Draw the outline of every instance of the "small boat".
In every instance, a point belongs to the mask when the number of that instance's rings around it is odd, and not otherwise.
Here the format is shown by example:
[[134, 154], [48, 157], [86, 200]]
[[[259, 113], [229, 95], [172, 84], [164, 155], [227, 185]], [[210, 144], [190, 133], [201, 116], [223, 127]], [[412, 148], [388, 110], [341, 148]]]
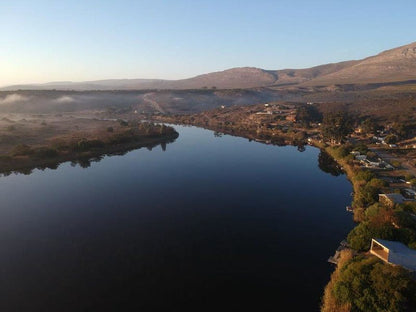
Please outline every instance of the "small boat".
[[346, 211], [351, 212], [353, 212], [353, 208], [350, 206], [346, 206]]

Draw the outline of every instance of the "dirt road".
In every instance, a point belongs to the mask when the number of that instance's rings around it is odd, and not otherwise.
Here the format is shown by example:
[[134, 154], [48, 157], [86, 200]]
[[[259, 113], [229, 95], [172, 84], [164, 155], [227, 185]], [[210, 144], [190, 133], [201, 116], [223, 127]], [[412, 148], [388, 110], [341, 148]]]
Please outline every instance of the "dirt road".
[[143, 100], [151, 105], [155, 110], [160, 112], [160, 113], [164, 114], [166, 113], [164, 109], [159, 105], [160, 104], [150, 97], [156, 93], [147, 93], [143, 96]]

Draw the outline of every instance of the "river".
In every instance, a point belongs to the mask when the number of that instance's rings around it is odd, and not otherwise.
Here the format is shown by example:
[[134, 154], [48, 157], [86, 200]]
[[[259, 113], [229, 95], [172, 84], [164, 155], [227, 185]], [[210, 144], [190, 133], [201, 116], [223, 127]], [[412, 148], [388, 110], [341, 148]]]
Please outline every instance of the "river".
[[352, 215], [344, 209], [350, 202], [352, 188], [345, 175], [333, 175], [319, 169], [320, 150], [309, 146], [301, 153], [296, 147], [267, 145], [241, 138], [225, 135], [221, 137], [210, 131], [193, 127], [175, 126], [180, 137], [173, 143], [150, 150], [143, 148], [117, 156], [105, 157], [86, 168], [69, 163], [62, 164], [55, 170], [34, 170], [30, 175], [16, 174], [0, 178], [0, 310], [5, 311], [186, 311], [237, 311], [244, 308], [253, 311], [278, 311], [288, 305], [287, 311], [319, 311], [320, 299], [334, 266], [326, 262], [353, 226]]

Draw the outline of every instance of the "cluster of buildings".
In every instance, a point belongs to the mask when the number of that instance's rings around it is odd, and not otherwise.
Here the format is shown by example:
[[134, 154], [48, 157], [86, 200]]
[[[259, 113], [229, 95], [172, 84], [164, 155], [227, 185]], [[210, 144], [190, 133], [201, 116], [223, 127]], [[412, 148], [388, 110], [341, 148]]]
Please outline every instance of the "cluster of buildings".
[[379, 202], [383, 204], [384, 205], [392, 207], [396, 204], [402, 204], [406, 202], [412, 202], [416, 201], [416, 192], [412, 189], [405, 189], [401, 190], [401, 193], [390, 193], [384, 194], [386, 193], [379, 194]]
[[368, 168], [379, 169], [385, 169], [390, 170], [394, 169], [394, 167], [380, 158], [375, 159], [370, 159], [365, 155], [359, 153], [361, 152], [356, 151], [352, 151], [351, 154], [355, 156], [353, 157], [357, 160], [360, 161], [361, 165]]
[[[401, 242], [385, 240], [377, 238], [373, 238], [371, 242], [369, 253], [392, 265], [396, 265], [401, 266], [410, 271], [416, 276], [416, 250], [410, 248]], [[401, 193], [382, 193], [378, 195], [380, 203], [388, 207], [392, 207], [397, 204], [403, 204], [407, 202], [416, 202], [416, 190], [409, 187], [399, 189]], [[393, 167], [379, 158], [375, 161], [369, 160], [366, 155], [361, 155], [360, 152], [351, 152], [358, 161], [364, 166], [370, 168], [394, 169]], [[405, 180], [398, 177], [391, 177], [393, 183], [405, 183]], [[328, 260], [331, 262], [335, 262], [336, 258], [334, 258], [336, 255]], [[412, 214], [412, 215], [416, 220], [416, 215]], [[341, 245], [340, 248], [344, 248]]]
[[270, 104], [266, 103], [265, 105], [264, 103], [264, 109], [255, 113], [257, 115], [279, 115], [283, 117], [283, 119], [288, 120], [286, 121], [296, 122], [296, 109], [293, 107], [287, 107], [282, 105], [276, 104]]

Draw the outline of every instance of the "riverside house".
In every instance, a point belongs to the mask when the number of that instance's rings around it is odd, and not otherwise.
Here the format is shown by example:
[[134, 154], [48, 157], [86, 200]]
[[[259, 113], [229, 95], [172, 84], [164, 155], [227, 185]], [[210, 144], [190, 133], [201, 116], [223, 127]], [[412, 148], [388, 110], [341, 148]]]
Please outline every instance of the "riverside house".
[[416, 271], [416, 250], [411, 249], [402, 243], [401, 242], [378, 239], [373, 238], [371, 244], [370, 253], [376, 256], [382, 260], [393, 265], [399, 265], [411, 271]]

